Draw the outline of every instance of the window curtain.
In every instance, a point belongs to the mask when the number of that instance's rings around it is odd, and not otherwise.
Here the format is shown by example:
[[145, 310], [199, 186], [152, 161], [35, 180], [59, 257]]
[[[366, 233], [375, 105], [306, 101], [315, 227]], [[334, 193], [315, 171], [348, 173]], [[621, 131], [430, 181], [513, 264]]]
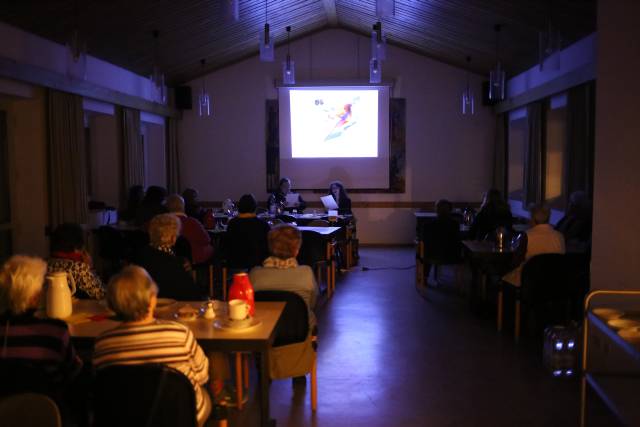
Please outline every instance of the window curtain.
[[595, 85], [593, 81], [570, 89], [567, 95], [567, 142], [565, 158], [565, 170], [566, 175], [564, 181], [566, 199], [575, 191], [585, 191], [590, 197], [593, 193], [593, 186], [595, 111]]
[[168, 118], [166, 121], [166, 158], [167, 180], [167, 187], [170, 194], [174, 193], [179, 194], [181, 189], [180, 184], [179, 154], [177, 128], [177, 120], [173, 118]]
[[538, 203], [542, 201], [542, 184], [543, 172], [542, 168], [543, 154], [543, 144], [544, 126], [543, 109], [542, 101], [538, 101], [527, 106], [527, 138], [525, 150], [524, 169], [524, 181], [523, 186], [524, 196], [523, 205], [526, 206], [532, 203]]
[[507, 181], [506, 177], [507, 167], [507, 138], [508, 114], [503, 113], [496, 116], [496, 133], [494, 149], [494, 161], [492, 187], [499, 190], [503, 194], [506, 200], [507, 194]]
[[81, 97], [74, 95], [54, 90], [48, 90], [48, 133], [49, 145], [48, 153], [49, 175], [50, 215], [50, 224], [53, 228], [62, 223], [69, 222], [82, 224], [86, 223], [88, 206], [85, 147], [84, 140], [84, 114]]
[[121, 199], [123, 207], [126, 202], [126, 198], [130, 187], [136, 185], [144, 185], [144, 178], [145, 174], [144, 163], [144, 149], [142, 143], [140, 117], [140, 111], [124, 107], [120, 107], [118, 112], [121, 144], [122, 148], [122, 168], [123, 166], [122, 181]]

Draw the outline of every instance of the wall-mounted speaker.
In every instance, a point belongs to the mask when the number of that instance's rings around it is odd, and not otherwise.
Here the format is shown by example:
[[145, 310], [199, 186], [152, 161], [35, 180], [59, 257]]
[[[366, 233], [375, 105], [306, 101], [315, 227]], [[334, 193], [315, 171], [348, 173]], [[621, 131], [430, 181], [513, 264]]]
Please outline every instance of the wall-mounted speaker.
[[177, 109], [186, 110], [192, 110], [192, 92], [190, 86], [178, 86], [175, 90], [175, 103]]

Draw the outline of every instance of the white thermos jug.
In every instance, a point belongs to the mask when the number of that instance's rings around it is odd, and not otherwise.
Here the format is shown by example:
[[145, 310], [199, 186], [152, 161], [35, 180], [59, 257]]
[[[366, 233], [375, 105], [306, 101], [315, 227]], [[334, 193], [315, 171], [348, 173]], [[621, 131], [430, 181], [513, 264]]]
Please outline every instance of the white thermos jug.
[[[62, 319], [68, 317], [72, 314], [72, 296], [76, 291], [76, 286], [73, 277], [65, 272], [52, 272], [46, 276], [48, 286], [46, 296], [46, 312], [48, 317]], [[70, 278], [71, 286], [70, 290], [68, 279]]]

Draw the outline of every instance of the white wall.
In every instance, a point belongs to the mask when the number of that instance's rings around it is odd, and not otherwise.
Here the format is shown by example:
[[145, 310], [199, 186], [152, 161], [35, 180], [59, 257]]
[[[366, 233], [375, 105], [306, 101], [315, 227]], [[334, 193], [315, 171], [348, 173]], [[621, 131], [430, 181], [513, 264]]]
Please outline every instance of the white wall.
[[637, 82], [640, 75], [640, 28], [637, 23], [637, 18], [640, 14], [640, 2], [628, 0], [598, 2], [598, 74], [596, 100], [596, 132], [595, 147], [593, 248], [591, 269], [593, 289], [640, 289], [640, 222], [637, 217], [640, 210], [640, 173], [638, 167], [640, 159], [640, 110], [637, 103], [640, 98], [640, 87]]
[[[396, 80], [392, 96], [407, 99], [406, 134], [406, 192], [401, 194], [352, 194], [353, 202], [423, 202], [445, 197], [453, 201], [477, 201], [491, 183], [495, 119], [491, 109], [481, 106], [481, 82], [485, 76], [472, 75], [471, 79], [476, 98], [476, 116], [463, 116], [460, 111], [460, 97], [466, 82], [467, 72], [391, 46], [387, 48], [389, 58], [383, 65], [384, 80]], [[266, 200], [265, 100], [277, 98], [273, 79], [281, 79], [281, 63], [287, 50], [278, 48], [275, 63], [262, 63], [254, 57], [207, 75], [206, 85], [212, 98], [213, 117], [204, 119], [197, 116], [197, 93], [201, 86], [201, 78], [191, 82], [194, 96], [194, 110], [185, 112], [179, 128], [182, 186], [199, 188], [201, 200], [219, 201], [229, 197], [236, 199], [246, 192], [253, 192], [259, 200]], [[364, 81], [368, 80], [369, 39], [344, 30], [333, 29], [321, 32], [293, 43], [290, 51], [296, 64], [297, 80], [330, 83], [357, 79]], [[410, 208], [355, 208], [361, 243], [411, 243], [416, 225]], [[315, 202], [319, 196], [310, 192], [302, 196]]]

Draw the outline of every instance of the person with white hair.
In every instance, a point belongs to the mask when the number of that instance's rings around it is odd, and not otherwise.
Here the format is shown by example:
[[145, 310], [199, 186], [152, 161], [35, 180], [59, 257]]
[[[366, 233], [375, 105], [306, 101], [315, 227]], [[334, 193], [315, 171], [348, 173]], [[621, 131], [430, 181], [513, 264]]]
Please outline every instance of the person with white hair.
[[192, 260], [194, 264], [199, 264], [204, 263], [210, 260], [213, 254], [213, 248], [211, 244], [211, 238], [200, 222], [196, 219], [186, 215], [185, 210], [185, 202], [183, 198], [177, 194], [172, 194], [166, 198], [166, 206], [169, 212], [177, 216], [181, 223], [181, 236], [187, 240], [190, 246]]
[[154, 217], [149, 224], [149, 234], [150, 244], [139, 249], [134, 260], [136, 264], [146, 269], [159, 287], [159, 297], [180, 300], [200, 300], [204, 296], [195, 283], [189, 269], [191, 264], [183, 258], [176, 255], [173, 249], [180, 232], [180, 221], [174, 214], [162, 214]]
[[35, 368], [47, 375], [41, 380], [47, 387], [62, 387], [78, 374], [82, 365], [71, 343], [67, 324], [61, 320], [37, 317], [35, 313], [42, 295], [47, 265], [45, 261], [39, 258], [17, 255], [14, 255], [5, 262], [0, 270], [0, 341], [3, 345], [0, 349], [0, 366], [7, 363], [16, 363]]
[[504, 276], [503, 280], [519, 287], [521, 283], [521, 273], [524, 263], [528, 260], [537, 255], [554, 253], [561, 254], [565, 254], [565, 241], [563, 235], [557, 231], [549, 224], [550, 210], [548, 207], [541, 204], [536, 204], [529, 208], [531, 216], [531, 228], [526, 231], [526, 249], [524, 257], [524, 262]]
[[190, 381], [195, 391], [197, 420], [199, 425], [203, 425], [211, 412], [211, 400], [204, 386], [209, 381], [209, 362], [190, 329], [182, 324], [174, 321], [154, 319], [154, 311], [157, 302], [158, 288], [147, 272], [142, 268], [135, 266], [128, 266], [110, 280], [107, 289], [107, 299], [109, 306], [122, 322], [119, 326], [103, 333], [96, 339], [93, 364], [98, 370], [115, 365], [136, 365], [154, 363], [163, 364], [184, 374]]

